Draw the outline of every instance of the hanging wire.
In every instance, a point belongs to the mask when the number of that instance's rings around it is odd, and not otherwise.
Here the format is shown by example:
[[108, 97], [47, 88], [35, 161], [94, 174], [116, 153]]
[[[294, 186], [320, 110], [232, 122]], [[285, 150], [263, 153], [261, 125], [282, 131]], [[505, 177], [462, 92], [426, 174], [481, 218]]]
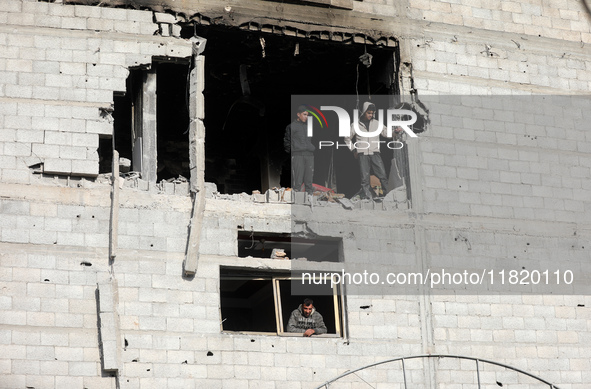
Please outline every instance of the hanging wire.
[[359, 94], [358, 90], [359, 74], [359, 63], [357, 63], [356, 68], [356, 81], [355, 85], [356, 95], [356, 108], [358, 111], [359, 107]]
[[254, 231], [255, 230], [251, 229], [251, 233], [249, 237], [251, 238], [251, 242], [252, 242], [250, 247], [244, 248], [247, 250], [253, 249], [255, 245], [254, 236]]

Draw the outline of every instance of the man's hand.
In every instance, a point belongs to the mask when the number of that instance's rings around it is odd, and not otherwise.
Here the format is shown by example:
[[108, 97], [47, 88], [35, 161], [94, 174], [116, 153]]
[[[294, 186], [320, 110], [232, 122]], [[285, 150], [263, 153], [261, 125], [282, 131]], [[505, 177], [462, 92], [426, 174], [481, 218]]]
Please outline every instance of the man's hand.
[[309, 337], [315, 333], [315, 330], [313, 329], [309, 329], [305, 331], [303, 335], [305, 337]]

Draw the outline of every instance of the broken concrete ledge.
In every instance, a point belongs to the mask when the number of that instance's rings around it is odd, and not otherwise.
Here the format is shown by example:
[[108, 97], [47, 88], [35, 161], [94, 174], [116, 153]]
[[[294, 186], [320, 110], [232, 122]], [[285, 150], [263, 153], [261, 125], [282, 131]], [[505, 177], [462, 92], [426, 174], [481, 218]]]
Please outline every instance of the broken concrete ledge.
[[[380, 203], [369, 200], [355, 200], [345, 199], [348, 206], [344, 206], [341, 202], [332, 202], [319, 200], [316, 196], [310, 199], [305, 192], [297, 192], [283, 188], [270, 189], [264, 193], [258, 193], [248, 194], [243, 192], [235, 194], [223, 194], [218, 192], [216, 184], [205, 182], [206, 198], [264, 204], [284, 204], [303, 205], [317, 207], [331, 207], [344, 208], [348, 210], [374, 210], [397, 211], [407, 211], [411, 208], [410, 203], [406, 198], [406, 191], [398, 189], [390, 192]], [[154, 194], [161, 194], [181, 196], [189, 196], [190, 192], [189, 183], [181, 179], [156, 183], [150, 182], [133, 175], [122, 178], [124, 188], [148, 192]], [[90, 188], [98, 186], [110, 185], [112, 175], [108, 173], [99, 175], [94, 181], [79, 177], [56, 176], [40, 177], [47, 184], [57, 186]]]

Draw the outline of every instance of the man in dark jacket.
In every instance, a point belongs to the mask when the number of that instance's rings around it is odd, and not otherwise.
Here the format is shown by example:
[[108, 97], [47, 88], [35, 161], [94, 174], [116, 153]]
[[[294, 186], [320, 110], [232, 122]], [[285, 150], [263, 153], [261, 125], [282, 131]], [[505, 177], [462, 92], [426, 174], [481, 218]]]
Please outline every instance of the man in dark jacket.
[[327, 333], [327, 329], [321, 314], [316, 311], [313, 305], [313, 301], [307, 297], [301, 305], [292, 312], [287, 325], [287, 332], [303, 333], [303, 336], [308, 337], [314, 334], [322, 334]]
[[307, 126], [308, 112], [306, 107], [302, 105], [297, 108], [297, 118], [286, 127], [284, 139], [284, 147], [286, 152], [291, 154], [292, 188], [299, 192], [303, 183], [308, 194], [313, 194], [314, 156], [314, 152], [315, 148], [311, 141], [311, 138], [307, 136]]
[[[377, 109], [374, 104], [370, 102], [364, 102], [362, 112], [356, 123], [351, 124], [350, 135], [343, 140], [355, 154], [359, 162], [361, 183], [361, 196], [368, 199], [374, 198], [379, 196], [370, 188], [370, 171], [373, 170], [374, 174], [380, 181], [384, 197], [388, 191], [388, 182], [383, 161], [380, 154], [380, 136], [387, 137], [387, 131], [385, 126], [377, 120], [373, 119]], [[396, 127], [395, 132], [401, 132], [402, 128]], [[358, 126], [358, 131], [354, 128]]]

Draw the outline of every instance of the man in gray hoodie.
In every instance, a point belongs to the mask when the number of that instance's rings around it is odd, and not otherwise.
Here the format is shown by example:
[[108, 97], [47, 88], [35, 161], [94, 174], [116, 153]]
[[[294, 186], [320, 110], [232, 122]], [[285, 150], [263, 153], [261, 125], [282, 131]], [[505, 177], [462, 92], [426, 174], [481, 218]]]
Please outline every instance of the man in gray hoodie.
[[299, 305], [299, 307], [292, 312], [287, 325], [287, 332], [302, 333], [304, 337], [308, 337], [314, 334], [322, 334], [327, 333], [327, 328], [320, 313], [316, 311], [313, 305], [313, 300], [306, 298], [303, 303]]
[[[370, 171], [373, 170], [374, 174], [380, 181], [384, 196], [387, 192], [388, 182], [383, 161], [380, 154], [380, 135], [387, 138], [387, 131], [385, 126], [374, 118], [376, 108], [374, 104], [370, 102], [365, 102], [362, 108], [362, 112], [357, 122], [351, 125], [350, 135], [343, 139], [348, 146], [356, 155], [359, 161], [361, 181], [362, 196], [366, 198], [371, 199], [378, 195], [370, 189]], [[400, 132], [401, 128], [396, 128], [395, 131]], [[365, 136], [360, 134], [364, 133], [369, 133]], [[355, 126], [358, 126], [358, 131], [355, 130]]]
[[306, 191], [309, 195], [313, 195], [314, 157], [315, 146], [312, 143], [310, 137], [307, 136], [307, 125], [308, 113], [307, 109], [304, 105], [300, 105], [297, 109], [296, 119], [288, 125], [285, 131], [284, 142], [284, 148], [286, 152], [291, 154], [292, 182], [292, 186], [295, 191], [300, 191], [303, 182]]

